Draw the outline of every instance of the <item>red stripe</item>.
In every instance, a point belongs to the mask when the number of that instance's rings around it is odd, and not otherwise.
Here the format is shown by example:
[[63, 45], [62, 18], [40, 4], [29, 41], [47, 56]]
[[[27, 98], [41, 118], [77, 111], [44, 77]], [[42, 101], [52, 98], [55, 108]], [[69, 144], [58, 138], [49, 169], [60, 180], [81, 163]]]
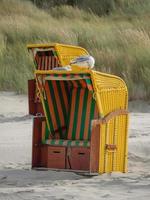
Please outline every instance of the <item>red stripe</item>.
[[47, 70], [47, 58], [49, 57], [45, 56], [45, 65], [44, 69]]
[[59, 110], [59, 115], [61, 123], [61, 126], [64, 126], [65, 124], [65, 122], [62, 108], [59, 96], [58, 89], [56, 83], [56, 81], [52, 81], [52, 84], [53, 88], [56, 101], [58, 112]]
[[42, 57], [38, 57], [40, 58], [39, 61], [39, 68], [41, 71], [42, 67]]
[[70, 114], [71, 112], [69, 126], [68, 131], [68, 135], [67, 139], [72, 139], [72, 132], [74, 120], [74, 116], [75, 106], [76, 101], [75, 103], [77, 91], [76, 89], [73, 89], [72, 94], [71, 105], [71, 109]]
[[45, 58], [45, 56], [42, 56], [42, 62], [41, 69], [44, 70]]
[[84, 128], [83, 139], [86, 140], [88, 139], [88, 133], [89, 129], [88, 131], [90, 120], [90, 113], [91, 105], [92, 95], [89, 91], [88, 93], [87, 105], [86, 112], [86, 116]]
[[73, 83], [73, 87], [76, 88], [78, 88], [78, 85], [76, 81], [74, 80], [70, 81]]
[[53, 105], [52, 98], [50, 93], [49, 84], [48, 86], [48, 81], [46, 81], [45, 85], [45, 89], [48, 101], [49, 108], [50, 110], [50, 114], [51, 116], [54, 129], [54, 130], [58, 129], [57, 122], [57, 120], [55, 116], [55, 113]]
[[48, 71], [50, 67], [50, 63], [49, 56], [47, 56], [47, 69]]
[[[83, 105], [84, 101], [83, 103], [85, 91], [84, 89], [81, 89], [80, 92], [79, 104], [78, 113], [77, 126], [76, 130], [75, 139], [78, 139], [76, 140], [80, 139], [80, 134], [81, 122], [82, 124], [81, 119], [82, 115]], [[73, 114], [74, 116], [74, 113]]]
[[88, 89], [91, 91], [93, 90], [93, 88], [91, 84], [87, 84]]
[[66, 89], [65, 88], [65, 84], [62, 80], [60, 83], [61, 89], [63, 91], [62, 94], [63, 92], [63, 97], [65, 105], [66, 112], [68, 113], [69, 107], [68, 109], [69, 105], [68, 99], [67, 94], [68, 96]]
[[52, 69], [52, 57], [50, 55], [49, 60], [49, 64], [50, 62], [49, 69]]
[[87, 85], [85, 81], [86, 80], [81, 79], [83, 80], [79, 80], [80, 85], [81, 83], [82, 88], [86, 88], [86, 84]]
[[49, 68], [49, 57], [47, 55], [47, 59], [46, 68], [47, 71]]

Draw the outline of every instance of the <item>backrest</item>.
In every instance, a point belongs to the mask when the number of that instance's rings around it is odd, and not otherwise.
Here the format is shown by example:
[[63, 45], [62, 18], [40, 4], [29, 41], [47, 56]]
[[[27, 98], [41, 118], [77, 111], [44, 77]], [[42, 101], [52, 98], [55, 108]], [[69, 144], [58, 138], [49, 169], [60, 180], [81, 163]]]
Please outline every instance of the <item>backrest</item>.
[[52, 74], [47, 76], [43, 75], [37, 76], [37, 83], [42, 94], [44, 112], [47, 120], [47, 127], [49, 130], [49, 138], [47, 133], [46, 139], [51, 138], [51, 135], [54, 135], [54, 138], [66, 139], [71, 140], [90, 140], [91, 134], [91, 121], [99, 116], [96, 102], [93, 96], [94, 92], [92, 82], [89, 74], [63, 74], [65, 75], [59, 74]]
[[60, 137], [61, 139], [65, 138], [65, 134], [67, 127], [67, 123], [69, 106], [69, 102], [68, 87], [65, 81], [58, 81], [52, 80], [54, 81], [46, 81], [45, 83], [46, 101], [45, 99], [46, 115], [47, 115], [50, 128], [50, 131], [52, 135], [55, 135], [56, 132]]
[[34, 60], [36, 68], [36, 69], [41, 70], [51, 70], [56, 67], [59, 67], [60, 66], [58, 58], [55, 54], [55, 51], [52, 49], [48, 49], [50, 50], [41, 50], [43, 51], [39, 50], [35, 51]]
[[95, 118], [98, 118], [98, 111], [97, 107], [96, 102], [93, 97], [93, 92], [89, 91], [89, 89], [87, 88], [73, 88], [71, 94], [71, 101], [69, 117], [68, 131], [67, 135], [67, 139], [72, 140], [90, 140], [91, 136], [91, 120]]

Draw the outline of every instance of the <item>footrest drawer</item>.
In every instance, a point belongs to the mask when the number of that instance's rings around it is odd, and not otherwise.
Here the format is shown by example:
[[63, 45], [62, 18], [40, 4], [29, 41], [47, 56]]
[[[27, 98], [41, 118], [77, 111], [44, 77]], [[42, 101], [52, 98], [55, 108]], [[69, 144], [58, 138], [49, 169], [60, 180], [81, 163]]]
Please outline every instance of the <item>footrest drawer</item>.
[[65, 151], [66, 153], [65, 147], [60, 147], [48, 146], [47, 157], [47, 166], [48, 168], [52, 168], [65, 169], [65, 158], [66, 154]]
[[67, 151], [67, 167], [68, 169], [79, 170], [89, 170], [90, 162], [90, 150], [89, 148], [79, 147], [71, 147], [73, 148], [68, 148]]

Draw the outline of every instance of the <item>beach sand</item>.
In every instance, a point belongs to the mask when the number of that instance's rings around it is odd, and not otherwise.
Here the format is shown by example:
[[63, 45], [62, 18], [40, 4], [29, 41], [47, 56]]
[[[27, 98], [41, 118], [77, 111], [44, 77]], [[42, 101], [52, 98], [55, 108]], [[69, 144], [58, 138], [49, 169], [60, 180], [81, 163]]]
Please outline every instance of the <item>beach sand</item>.
[[5, 92], [1, 92], [0, 95], [0, 200], [69, 200], [84, 200], [88, 199], [97, 200], [105, 199], [116, 200], [136, 200], [140, 199], [145, 200], [150, 200], [150, 106], [146, 103], [138, 101], [130, 103], [130, 108], [131, 112], [130, 116], [129, 137], [129, 158], [128, 173], [124, 174], [120, 173], [105, 174], [103, 175], [90, 177], [68, 172], [44, 171], [39, 171], [31, 170], [31, 154], [32, 132], [32, 117], [28, 115], [27, 97], [23, 95], [16, 95], [15, 93]]

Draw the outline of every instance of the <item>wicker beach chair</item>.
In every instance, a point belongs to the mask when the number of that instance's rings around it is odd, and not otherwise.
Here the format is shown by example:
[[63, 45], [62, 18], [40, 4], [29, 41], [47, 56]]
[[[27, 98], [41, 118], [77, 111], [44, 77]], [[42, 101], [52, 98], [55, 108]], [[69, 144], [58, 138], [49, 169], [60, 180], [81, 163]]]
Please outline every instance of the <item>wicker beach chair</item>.
[[41, 167], [53, 169], [58, 169], [80, 171], [92, 174], [99, 174], [116, 171], [125, 172], [127, 171], [127, 154], [128, 120], [128, 114], [127, 110], [128, 106], [128, 92], [124, 81], [118, 77], [88, 69], [80, 68], [78, 66], [74, 66], [71, 71], [61, 70], [35, 70], [35, 77], [40, 100], [41, 100], [43, 111], [39, 117], [39, 114], [35, 116], [33, 126], [33, 141], [32, 164], [33, 168]]

